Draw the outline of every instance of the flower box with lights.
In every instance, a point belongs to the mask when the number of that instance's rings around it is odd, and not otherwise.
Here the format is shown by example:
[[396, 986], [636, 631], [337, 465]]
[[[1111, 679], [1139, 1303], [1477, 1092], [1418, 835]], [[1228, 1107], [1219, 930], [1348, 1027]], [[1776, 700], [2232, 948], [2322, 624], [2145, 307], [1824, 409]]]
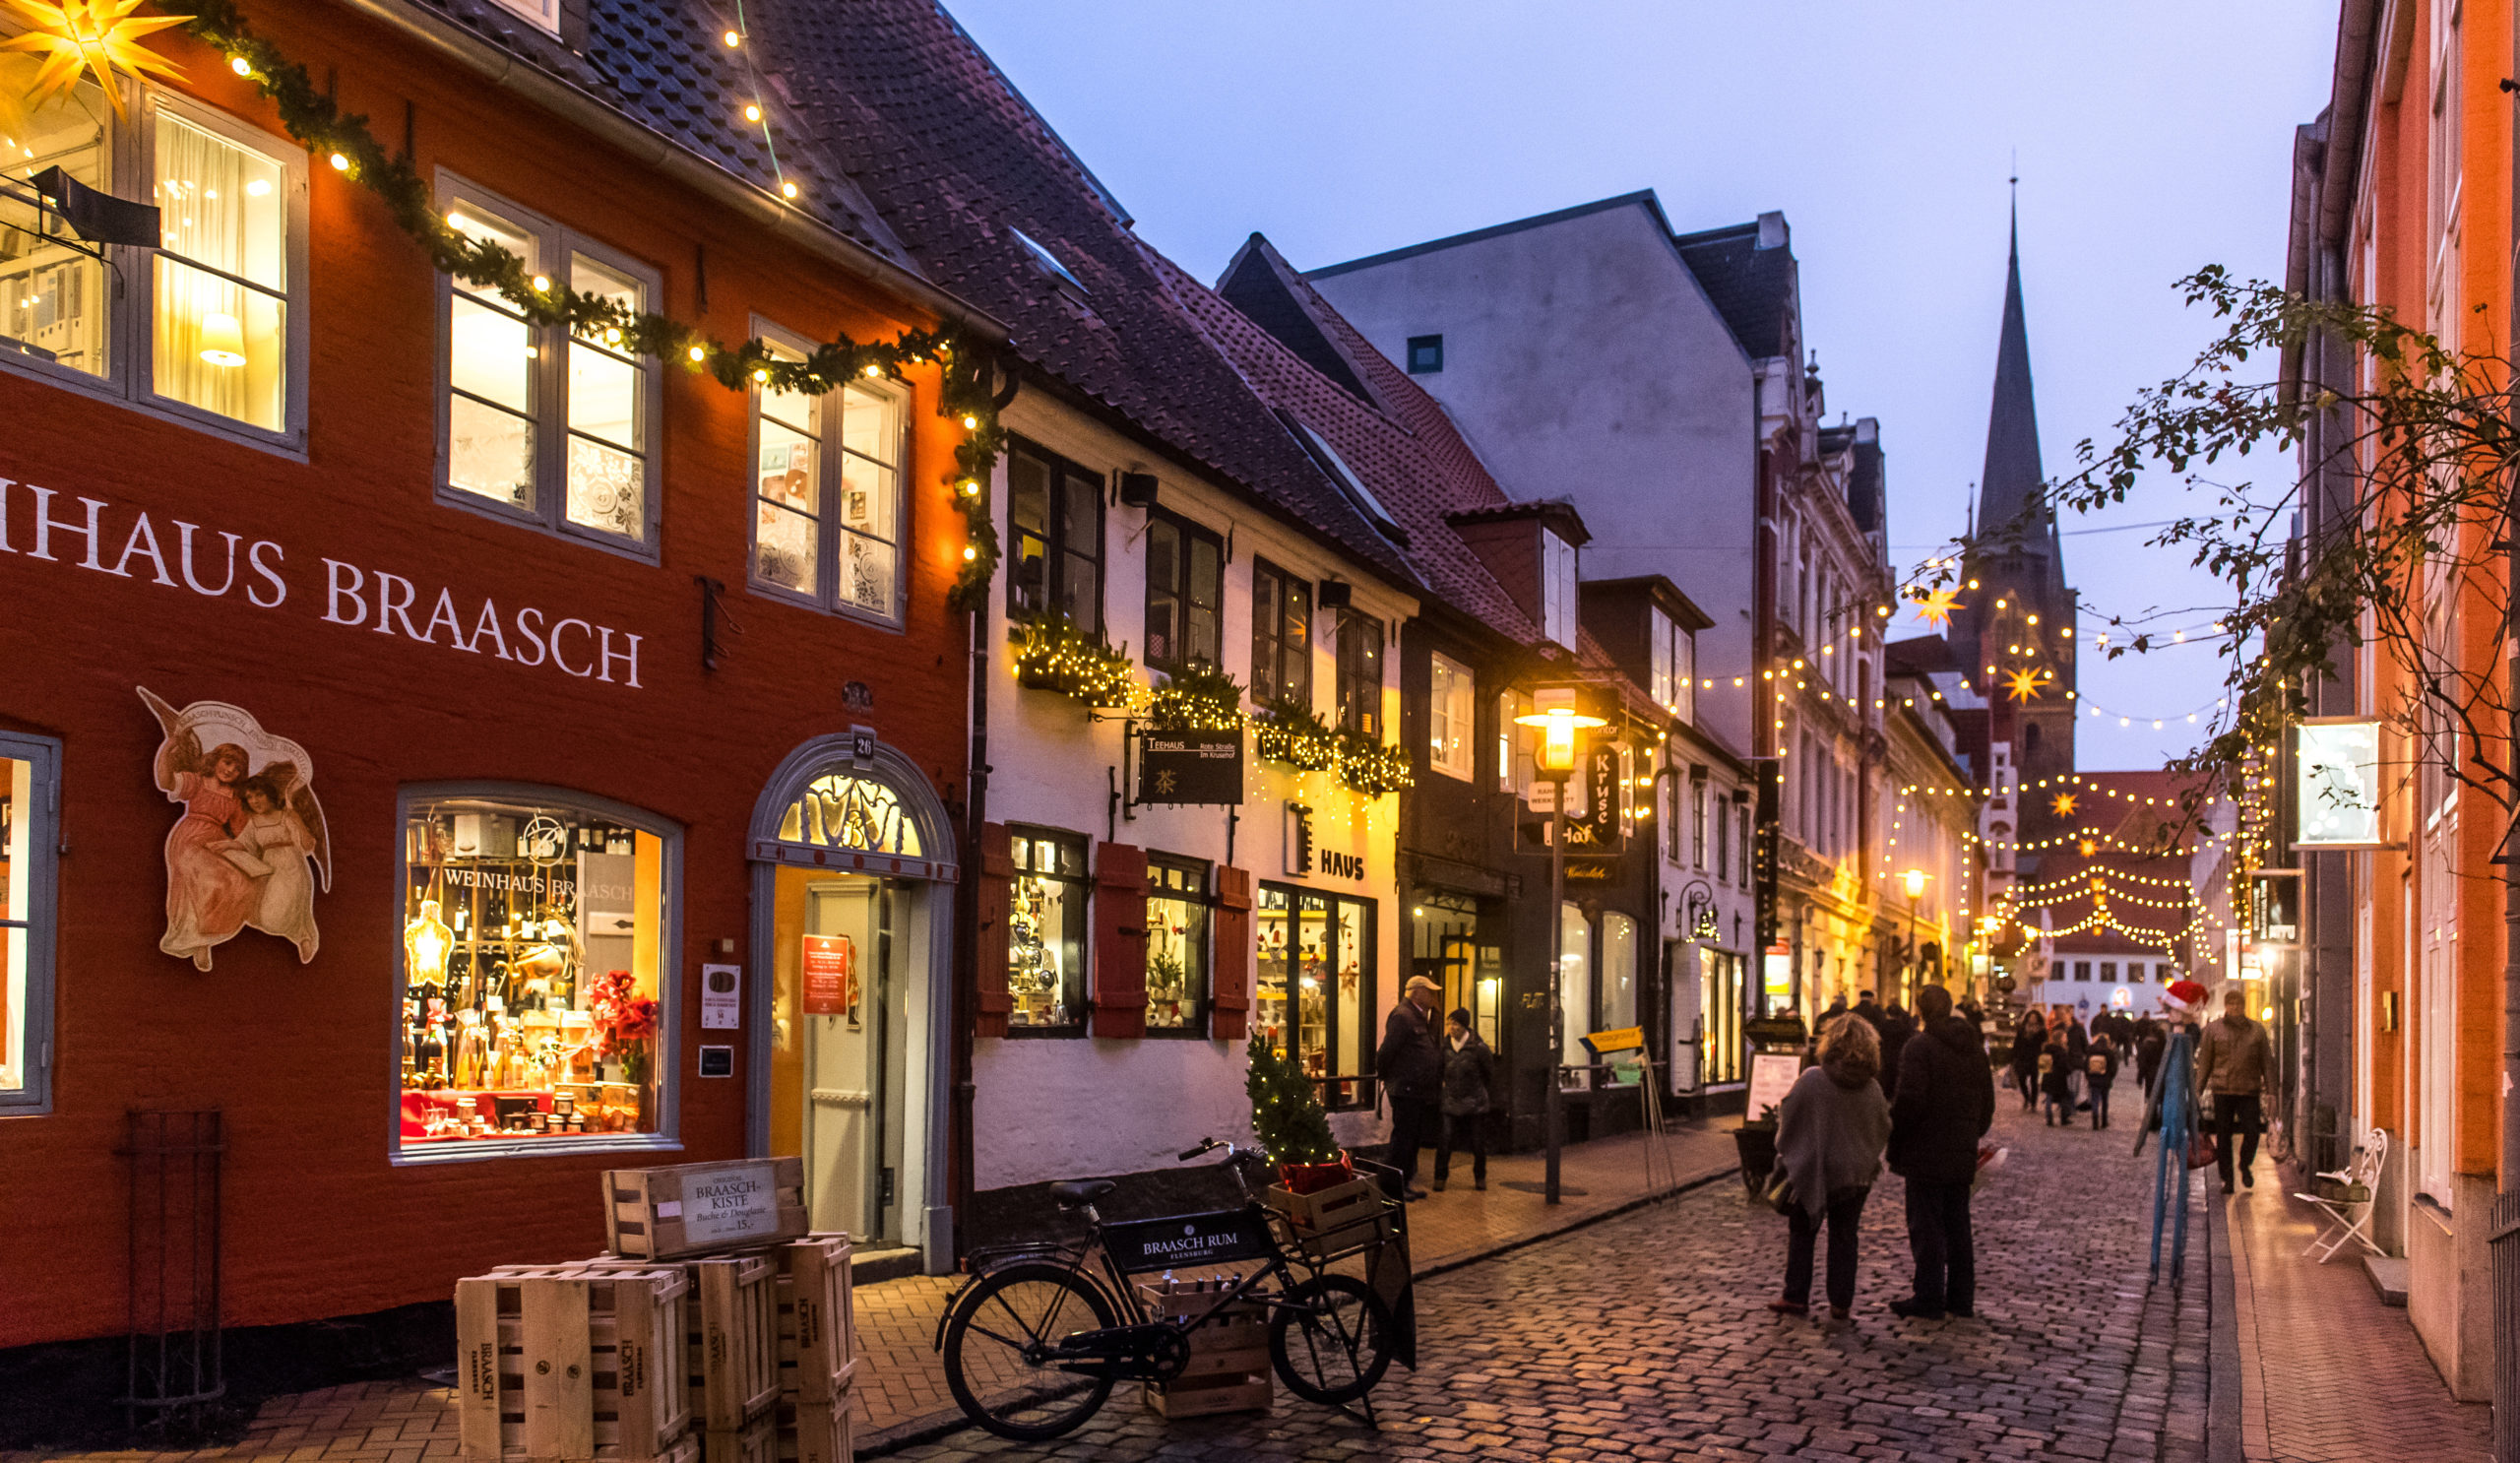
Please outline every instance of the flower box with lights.
[[1137, 705], [1145, 692], [1135, 678], [1133, 665], [1126, 653], [1110, 646], [1099, 633], [1087, 633], [1062, 616], [1048, 616], [1025, 626], [1011, 658], [1019, 683], [1028, 688], [1055, 691], [1096, 709], [1122, 710]]
[[1408, 753], [1400, 746], [1388, 745], [1349, 732], [1339, 739], [1337, 760], [1339, 776], [1345, 786], [1369, 797], [1376, 797], [1408, 788], [1414, 781]]
[[1149, 702], [1148, 723], [1155, 730], [1168, 732], [1234, 732], [1244, 725], [1240, 707], [1244, 688], [1228, 674], [1209, 661], [1198, 660], [1171, 675], [1168, 683], [1155, 689]]
[[1329, 770], [1339, 764], [1339, 736], [1310, 707], [1279, 697], [1265, 707], [1266, 716], [1252, 720], [1253, 747], [1256, 756], [1306, 772]]

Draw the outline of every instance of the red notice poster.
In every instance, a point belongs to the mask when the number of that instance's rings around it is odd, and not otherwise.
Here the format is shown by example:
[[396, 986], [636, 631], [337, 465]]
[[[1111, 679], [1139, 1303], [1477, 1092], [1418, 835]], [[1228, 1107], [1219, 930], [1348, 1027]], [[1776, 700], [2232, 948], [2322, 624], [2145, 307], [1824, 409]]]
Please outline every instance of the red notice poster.
[[801, 1008], [804, 1014], [827, 1015], [851, 1014], [854, 1003], [853, 944], [848, 935], [803, 935], [802, 940], [802, 974]]

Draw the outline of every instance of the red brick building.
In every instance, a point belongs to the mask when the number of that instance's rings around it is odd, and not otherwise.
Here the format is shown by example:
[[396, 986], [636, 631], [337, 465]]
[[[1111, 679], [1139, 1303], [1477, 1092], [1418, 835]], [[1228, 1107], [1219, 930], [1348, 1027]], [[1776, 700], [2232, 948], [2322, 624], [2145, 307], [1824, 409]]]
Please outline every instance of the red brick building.
[[[230, 61], [174, 30], [152, 39], [185, 79], [123, 89], [119, 111], [93, 83], [35, 109], [0, 182], [0, 1349], [114, 1335], [126, 1326], [127, 1111], [218, 1111], [223, 1118], [224, 1322], [247, 1328], [443, 1300], [453, 1279], [499, 1262], [564, 1259], [601, 1247], [598, 1170], [762, 1151], [772, 1079], [801, 1102], [796, 1063], [859, 1064], [858, 1104], [806, 1123], [818, 1223], [944, 1255], [950, 1239], [946, 1040], [969, 681], [967, 617], [946, 603], [968, 537], [947, 486], [965, 424], [941, 413], [934, 363], [816, 398], [729, 391], [702, 372], [528, 323], [491, 290], [452, 284], [359, 179], [307, 153]], [[504, 241], [551, 282], [626, 299], [729, 341], [882, 341], [970, 312], [931, 286], [765, 82], [783, 59], [701, 4], [252, 2], [245, 18], [411, 160], [456, 228]], [[51, 167], [159, 213], [160, 246], [89, 250], [35, 207], [32, 176]], [[826, 899], [851, 920], [809, 974], [765, 949], [801, 902]], [[725, 1022], [702, 1017], [705, 966], [740, 972]]]

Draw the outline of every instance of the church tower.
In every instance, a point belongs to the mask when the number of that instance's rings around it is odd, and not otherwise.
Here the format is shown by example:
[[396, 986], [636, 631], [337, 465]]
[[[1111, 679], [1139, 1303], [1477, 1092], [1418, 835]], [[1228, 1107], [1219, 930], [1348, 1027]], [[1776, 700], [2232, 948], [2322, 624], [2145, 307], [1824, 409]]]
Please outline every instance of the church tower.
[[2076, 693], [2076, 596], [2066, 583], [2054, 512], [2047, 503], [2023, 300], [2015, 219], [1984, 467], [1972, 514], [1974, 537], [1963, 564], [1961, 604], [1950, 619], [1953, 662], [1993, 704], [1989, 732], [1996, 743], [2009, 743], [2022, 792], [2018, 834], [2027, 854], [2073, 823], [2054, 809], [2060, 780], [2075, 768]]

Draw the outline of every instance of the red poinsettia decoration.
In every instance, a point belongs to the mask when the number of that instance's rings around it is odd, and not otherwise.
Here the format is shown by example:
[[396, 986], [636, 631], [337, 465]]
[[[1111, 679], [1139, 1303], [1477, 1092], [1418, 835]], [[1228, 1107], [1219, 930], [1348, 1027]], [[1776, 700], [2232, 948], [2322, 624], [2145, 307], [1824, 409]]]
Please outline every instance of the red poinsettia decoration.
[[622, 1061], [628, 1075], [636, 1082], [645, 1078], [651, 1044], [660, 1032], [660, 1013], [657, 1000], [639, 994], [630, 972], [612, 971], [595, 980], [588, 992], [598, 1055]]

